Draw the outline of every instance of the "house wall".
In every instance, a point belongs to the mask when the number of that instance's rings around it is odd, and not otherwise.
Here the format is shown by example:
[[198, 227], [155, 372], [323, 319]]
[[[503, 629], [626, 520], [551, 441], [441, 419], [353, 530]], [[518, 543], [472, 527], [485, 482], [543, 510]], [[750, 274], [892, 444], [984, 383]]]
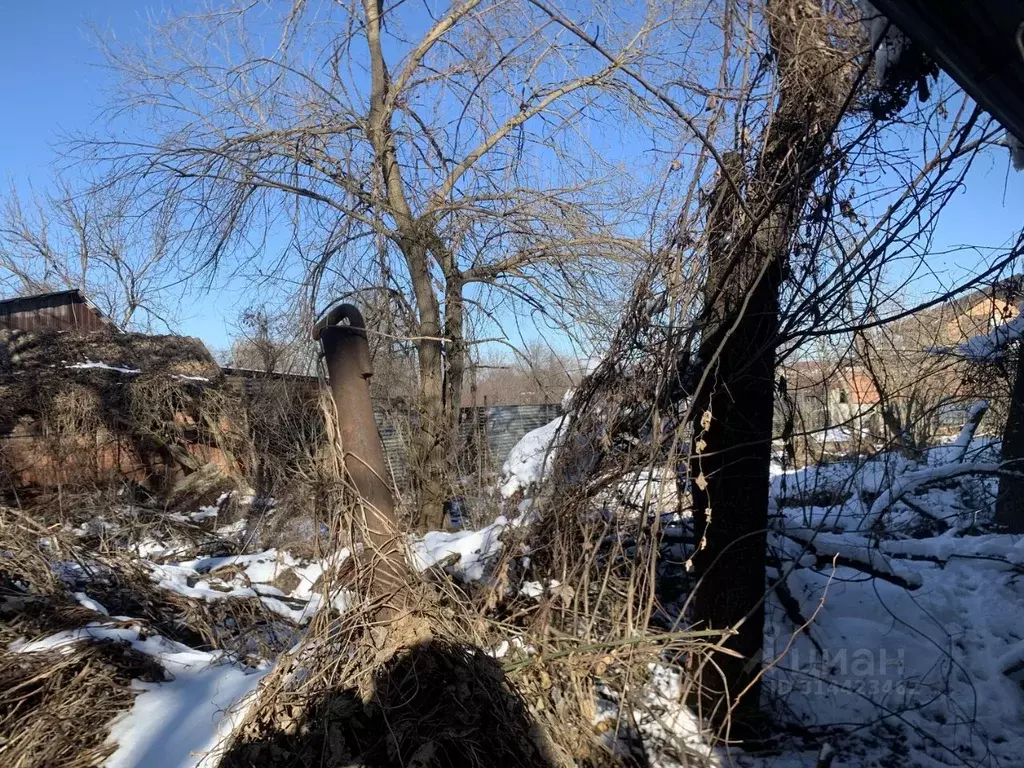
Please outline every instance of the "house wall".
[[[101, 429], [92, 434], [61, 438], [59, 447], [41, 431], [38, 422], [26, 422], [0, 438], [0, 493], [30, 489], [42, 489], [95, 487], [125, 479], [130, 480], [154, 490], [174, 484], [186, 476], [180, 464], [168, 461], [154, 453], [144, 453], [130, 440]], [[233, 469], [230, 457], [217, 447], [192, 442], [183, 448], [198, 465], [213, 463], [228, 473]]]
[[1017, 305], [1005, 299], [997, 297], [987, 297], [972, 305], [963, 312], [945, 323], [943, 342], [949, 344], [960, 343], [973, 336], [986, 334], [994, 327], [1016, 318], [1019, 313]]

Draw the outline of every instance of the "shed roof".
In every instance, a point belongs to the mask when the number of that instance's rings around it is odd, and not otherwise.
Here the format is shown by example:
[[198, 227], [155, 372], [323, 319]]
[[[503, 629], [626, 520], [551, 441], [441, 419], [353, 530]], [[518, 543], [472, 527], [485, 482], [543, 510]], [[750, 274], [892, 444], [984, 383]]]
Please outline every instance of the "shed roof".
[[0, 329], [0, 374], [25, 374], [31, 372], [46, 371], [48, 376], [74, 375], [78, 371], [94, 369], [116, 372], [130, 371], [187, 376], [217, 377], [221, 371], [200, 339], [172, 335], [162, 336], [118, 332], [112, 329], [89, 332], [69, 330], [42, 329], [34, 331]]
[[8, 308], [19, 303], [29, 303], [38, 300], [55, 298], [63, 296], [75, 297], [87, 302], [88, 300], [79, 288], [56, 291], [52, 291], [14, 297], [6, 299], [0, 299], [0, 307]]

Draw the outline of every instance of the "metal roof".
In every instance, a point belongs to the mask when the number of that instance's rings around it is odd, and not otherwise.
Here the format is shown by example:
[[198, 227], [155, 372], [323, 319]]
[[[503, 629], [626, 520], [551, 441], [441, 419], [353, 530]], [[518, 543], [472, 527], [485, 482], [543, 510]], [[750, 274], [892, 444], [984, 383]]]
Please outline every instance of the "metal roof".
[[63, 296], [73, 296], [79, 298], [84, 302], [88, 301], [80, 289], [68, 289], [66, 290], [55, 291], [19, 296], [0, 300], [0, 306], [4, 306], [13, 303], [33, 301], [60, 297]]
[[979, 104], [1024, 143], [1024, 0], [872, 0], [873, 5], [925, 51]]

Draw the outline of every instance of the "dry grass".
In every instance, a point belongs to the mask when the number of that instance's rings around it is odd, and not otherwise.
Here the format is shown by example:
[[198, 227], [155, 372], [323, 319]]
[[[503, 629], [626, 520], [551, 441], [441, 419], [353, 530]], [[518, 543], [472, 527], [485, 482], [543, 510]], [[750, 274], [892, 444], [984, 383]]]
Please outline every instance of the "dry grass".
[[129, 708], [137, 692], [131, 688], [131, 679], [164, 680], [163, 670], [149, 658], [122, 643], [107, 641], [83, 641], [48, 651], [20, 652], [9, 649], [16, 640], [37, 638], [81, 627], [100, 617], [73, 601], [55, 571], [54, 564], [76, 553], [71, 543], [52, 533], [45, 537], [46, 546], [38, 542], [49, 530], [23, 511], [0, 507], [0, 550], [5, 555], [0, 573], [0, 764], [18, 768], [66, 766], [73, 768], [100, 765], [114, 747], [105, 743], [111, 719]]
[[[522, 565], [526, 532], [507, 531], [502, 554], [485, 583], [462, 584], [435, 568], [414, 586], [405, 611], [382, 620], [381, 605], [367, 598], [365, 563], [359, 557], [349, 561], [343, 573], [325, 572], [318, 587], [327, 598], [348, 589], [353, 607], [341, 615], [326, 610], [316, 615], [296, 653], [279, 656], [298, 636], [253, 599], [196, 601], [159, 588], [125, 547], [122, 537], [186, 538], [197, 550], [210, 546], [211, 533], [193, 524], [171, 521], [154, 509], [136, 507], [118, 519], [108, 494], [62, 498], [67, 511], [0, 509], [0, 547], [7, 552], [4, 602], [11, 610], [0, 618], [0, 643], [79, 627], [100, 617], [75, 603], [53, 569], [56, 562], [76, 562], [90, 569], [87, 593], [115, 614], [131, 616], [151, 631], [200, 649], [224, 648], [241, 658], [281, 658], [278, 668], [263, 682], [261, 697], [236, 735], [227, 765], [344, 765], [350, 757], [369, 765], [408, 765], [414, 755], [425, 765], [628, 765], [613, 747], [636, 733], [631, 708], [644, 705], [628, 693], [643, 686], [651, 662], [700, 652], [703, 639], [682, 632], [656, 633], [643, 625], [647, 568], [653, 555], [649, 547], [630, 552], [600, 546], [580, 570], [569, 575], [573, 588], [550, 590], [539, 601], [517, 596], [523, 578], [543, 580], [545, 575]], [[87, 658], [78, 665], [59, 668], [84, 677], [55, 678], [39, 706], [65, 709], [75, 719], [79, 688], [104, 699], [91, 731], [103, 735], [108, 720], [131, 703], [127, 687], [116, 688], [134, 672], [104, 668], [107, 678], [92, 680]], [[308, 514], [327, 521], [331, 532], [322, 549], [332, 552], [362, 540], [345, 508], [344, 484], [324, 471], [324, 491]], [[87, 743], [68, 736], [66, 764], [78, 766], [103, 757], [102, 738]], [[119, 529], [90, 536], [72, 535], [67, 525], [96, 515], [102, 507]], [[615, 693], [621, 716], [596, 723], [598, 689]], [[593, 522], [592, 541], [608, 535], [606, 524]], [[46, 746], [25, 741], [19, 759]], [[506, 643], [507, 652], [497, 661], [487, 652]]]
[[[631, 691], [647, 682], [650, 663], [701, 655], [710, 647], [701, 633], [659, 632], [646, 624], [654, 607], [645, 610], [653, 587], [645, 575], [655, 554], [648, 548], [627, 561], [619, 553], [597, 550], [589, 561], [592, 577], [575, 582], [583, 587], [552, 588], [539, 601], [517, 595], [525, 574], [522, 559], [526, 533], [508, 530], [502, 554], [482, 584], [462, 584], [435, 567], [412, 586], [401, 610], [370, 599], [365, 562], [350, 559], [344, 574], [325, 573], [319, 588], [329, 597], [343, 587], [355, 596], [345, 614], [318, 614], [300, 646], [263, 682], [260, 695], [229, 748], [226, 766], [349, 765], [358, 761], [367, 766], [629, 765], [619, 746], [636, 735], [631, 708], [645, 706]], [[362, 540], [340, 493], [324, 513], [331, 524], [330, 552]], [[597, 721], [598, 688], [614, 693], [621, 716], [611, 723]], [[497, 661], [490, 650], [503, 649]]]
[[[656, 535], [631, 522], [628, 549], [619, 527], [587, 512], [593, 496], [585, 495], [548, 508], [573, 527], [557, 526], [560, 536], [541, 538], [553, 529], [506, 531], [503, 552], [483, 584], [462, 584], [435, 568], [413, 586], [404, 610], [382, 621], [381, 605], [368, 598], [366, 562], [351, 558], [344, 574], [325, 572], [318, 587], [329, 601], [341, 588], [351, 592], [350, 609], [342, 615], [326, 610], [316, 615], [297, 651], [284, 657], [262, 685], [260, 698], [235, 736], [227, 765], [345, 765], [349, 757], [371, 765], [408, 765], [415, 755], [425, 765], [626, 765], [618, 744], [636, 737], [634, 709], [645, 703], [630, 693], [645, 684], [650, 663], [701, 654], [704, 638], [679, 631], [652, 631], [651, 616], [658, 608], [652, 568], [657, 558]], [[124, 544], [126, 539], [177, 540], [191, 555], [233, 553], [237, 544], [218, 540], [206, 526], [168, 518], [157, 506], [123, 503], [123, 496], [108, 488], [83, 493], [65, 492], [37, 510], [0, 509], [0, 546], [9, 552], [11, 594], [30, 607], [15, 620], [0, 621], [0, 641], [34, 637], [83, 625], [99, 617], [74, 602], [52, 568], [56, 561], [77, 562], [92, 570], [86, 591], [116, 615], [127, 615], [159, 634], [200, 649], [223, 648], [242, 658], [274, 658], [298, 636], [254, 599], [196, 601], [157, 587]], [[334, 452], [322, 448], [305, 458], [293, 500], [302, 500], [303, 518], [328, 525], [329, 535], [312, 537], [318, 557], [347, 546], [357, 550], [363, 538], [350, 513], [351, 490], [341, 478]], [[537, 600], [517, 596], [526, 578], [545, 582], [554, 577], [563, 584]], [[76, 537], [67, 528], [102, 515], [117, 528]], [[597, 723], [598, 689], [618, 701], [619, 718]], [[572, 552], [585, 554], [571, 568], [555, 573], [553, 564], [573, 562], [562, 536], [577, 536]], [[104, 722], [130, 702], [111, 690]], [[508, 652], [496, 661], [488, 652], [505, 644]], [[534, 565], [524, 568], [526, 544], [532, 549]], [[84, 761], [98, 745], [79, 747]], [[289, 506], [283, 516], [296, 517]]]
[[[683, 652], [703, 653], [699, 637], [637, 637], [631, 642], [582, 643], [571, 637], [549, 633], [546, 637], [521, 626], [503, 624], [457, 608], [443, 598], [429, 610], [423, 608], [439, 598], [435, 594], [421, 600], [416, 610], [383, 627], [374, 619], [376, 609], [372, 606], [321, 622], [301, 649], [265, 681], [259, 701], [235, 736], [225, 767], [302, 765], [345, 766], [356, 763], [369, 766], [597, 766], [630, 765], [630, 757], [622, 755], [621, 743], [639, 739], [634, 725], [646, 703], [631, 691], [641, 690], [649, 678], [648, 663]], [[611, 721], [597, 719], [598, 687], [615, 694], [620, 715]], [[520, 642], [498, 660], [487, 651], [514, 637]], [[543, 606], [525, 612], [535, 616]]]
[[[80, 588], [115, 615], [132, 616], [131, 625], [201, 650], [223, 649], [240, 662], [273, 658], [296, 641], [296, 628], [268, 610], [257, 598], [232, 598], [214, 601], [195, 600], [158, 587], [134, 557], [112, 538], [75, 536], [65, 525], [48, 525], [41, 511], [0, 508], [0, 696], [0, 765], [21, 768], [67, 766], [74, 768], [101, 765], [116, 746], [105, 744], [111, 720], [130, 708], [138, 691], [131, 688], [131, 680], [164, 681], [164, 673], [157, 660], [133, 650], [127, 643], [93, 640], [81, 641], [52, 650], [18, 652], [15, 641], [40, 639], [62, 631], [79, 629], [92, 622], [119, 623], [77, 603], [71, 592]], [[137, 515], [131, 515], [130, 533], [146, 535]], [[117, 517], [108, 508], [107, 519]]]
[[[650, 663], [700, 655], [704, 638], [679, 629], [652, 630], [652, 617], [660, 608], [656, 591], [657, 532], [635, 522], [625, 528], [594, 515], [592, 490], [543, 503], [549, 524], [531, 533], [506, 531], [503, 553], [483, 584], [462, 585], [437, 568], [411, 586], [407, 602], [397, 614], [369, 598], [365, 561], [350, 559], [346, 574], [324, 573], [319, 588], [329, 604], [340, 588], [352, 593], [347, 613], [317, 613], [297, 651], [281, 658], [235, 737], [226, 765], [345, 765], [356, 758], [368, 765], [502, 765], [549, 766], [625, 764], [617, 744], [636, 735], [632, 708], [645, 706], [631, 691], [643, 687]], [[179, 541], [189, 554], [230, 554], [238, 544], [217, 539], [207, 526], [169, 519], [158, 503], [126, 501], [122, 487], [65, 488], [32, 511], [0, 510], [0, 547], [9, 553], [8, 596], [31, 608], [0, 622], [0, 642], [82, 626], [98, 616], [76, 604], [52, 569], [55, 561], [76, 562], [91, 570], [87, 593], [117, 615], [127, 615], [159, 634], [201, 649], [224, 648], [241, 658], [278, 656], [297, 636], [256, 599], [198, 601], [158, 588], [123, 544], [147, 538]], [[321, 556], [348, 546], [357, 552], [363, 537], [350, 511], [351, 493], [337, 465], [331, 420], [289, 406], [293, 392], [262, 392], [277, 405], [260, 408], [262, 423], [243, 420], [237, 434], [215, 429], [230, 403], [217, 390], [171, 380], [138, 378], [119, 400], [136, 433], [177, 445], [203, 434], [238, 456], [253, 485], [274, 491], [282, 514], [260, 512], [258, 544], [311, 542], [310, 556]], [[58, 401], [60, 434], [73, 434], [92, 423], [86, 397]], [[66, 528], [104, 515], [118, 529], [73, 537]], [[598, 690], [615, 697], [620, 717], [597, 724]], [[104, 695], [103, 723], [131, 702], [112, 687]], [[518, 596], [522, 581], [561, 582], [537, 600]], [[101, 752], [102, 739], [67, 750], [81, 766]], [[73, 678], [66, 696], [72, 716], [80, 683]], [[508, 652], [496, 662], [488, 651], [505, 645]], [[527, 570], [523, 557], [528, 542], [533, 563]], [[108, 688], [121, 679], [108, 669]], [[58, 707], [55, 687], [46, 701]], [[245, 443], [254, 431], [261, 440]]]
[[9, 768], [41, 768], [45, 767], [80, 768], [101, 765], [117, 745], [105, 744], [111, 719], [129, 708], [138, 692], [130, 687], [133, 678], [154, 682], [164, 680], [163, 669], [151, 659], [122, 643], [106, 641], [89, 641], [55, 650], [26, 653], [0, 651], [0, 762]]

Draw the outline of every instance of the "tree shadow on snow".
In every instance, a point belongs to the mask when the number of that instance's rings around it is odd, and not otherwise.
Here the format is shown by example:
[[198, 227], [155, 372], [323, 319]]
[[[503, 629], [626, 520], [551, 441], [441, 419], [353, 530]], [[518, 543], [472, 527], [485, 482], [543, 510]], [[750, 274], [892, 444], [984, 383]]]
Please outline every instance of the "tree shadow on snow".
[[302, 726], [291, 733], [280, 731], [263, 734], [261, 739], [235, 743], [220, 764], [226, 768], [294, 766], [365, 766], [369, 768], [450, 768], [503, 766], [530, 768], [547, 768], [554, 765], [545, 754], [539, 732], [521, 696], [509, 684], [499, 663], [479, 649], [436, 641], [420, 644], [393, 657], [374, 674], [374, 696], [365, 704], [353, 689], [327, 694], [313, 704]]

